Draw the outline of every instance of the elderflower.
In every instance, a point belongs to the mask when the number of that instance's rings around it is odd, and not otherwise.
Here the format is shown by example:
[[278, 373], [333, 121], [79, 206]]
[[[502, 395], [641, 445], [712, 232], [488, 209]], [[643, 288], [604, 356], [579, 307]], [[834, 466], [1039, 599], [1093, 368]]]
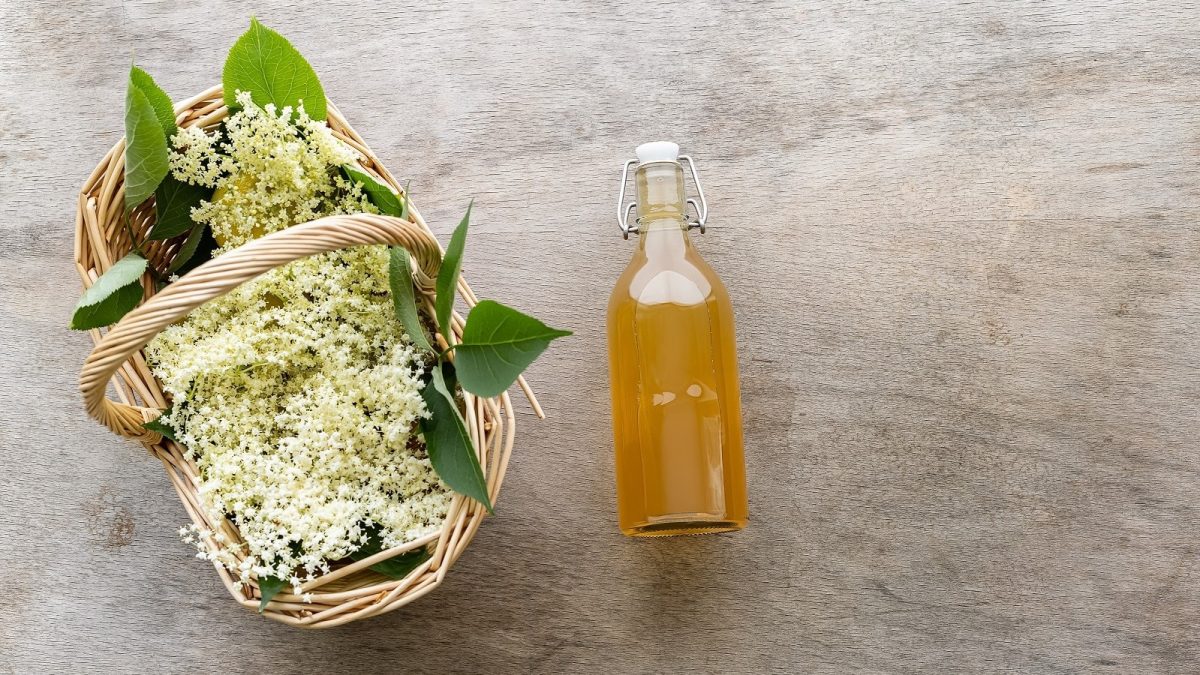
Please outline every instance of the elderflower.
[[359, 161], [361, 154], [335, 137], [325, 122], [311, 119], [300, 105], [294, 116], [291, 106], [278, 110], [272, 103], [260, 108], [244, 90], [235, 96], [240, 110], [228, 118], [216, 136], [191, 126], [173, 135], [170, 168], [175, 179], [200, 186], [216, 188], [212, 200], [204, 202], [190, 214], [195, 222], [209, 225], [217, 241], [226, 249], [241, 245], [250, 239], [325, 216], [346, 213], [378, 213], [358, 184], [342, 175], [339, 167]]
[[213, 187], [222, 176], [224, 169], [221, 155], [215, 154], [219, 136], [210, 136], [201, 128], [193, 126], [179, 129], [170, 141], [176, 152], [170, 154], [170, 166], [175, 178], [206, 187]]
[[[233, 552], [222, 534], [184, 528], [180, 535], [199, 550], [198, 556], [222, 565], [243, 579], [266, 575], [290, 581], [294, 589], [378, 535], [384, 548], [399, 545], [438, 530], [448, 510], [452, 494], [435, 473], [414, 427], [429, 414], [419, 393], [428, 364], [395, 317], [388, 287], [386, 248], [377, 246], [352, 248], [302, 259], [271, 271], [192, 311], [185, 319], [163, 330], [146, 348], [147, 359], [174, 404], [164, 419], [196, 462], [200, 474], [199, 495], [212, 523], [228, 516], [237, 526], [244, 543]], [[187, 128], [172, 138], [171, 169], [176, 178], [215, 189], [213, 198], [192, 211], [195, 220], [209, 225], [221, 246], [218, 255], [253, 238], [305, 221], [336, 213], [377, 212], [357, 184], [344, 179], [339, 166], [357, 160], [357, 153], [304, 113], [256, 106], [245, 91], [236, 98], [242, 109], [228, 119], [220, 135]]]

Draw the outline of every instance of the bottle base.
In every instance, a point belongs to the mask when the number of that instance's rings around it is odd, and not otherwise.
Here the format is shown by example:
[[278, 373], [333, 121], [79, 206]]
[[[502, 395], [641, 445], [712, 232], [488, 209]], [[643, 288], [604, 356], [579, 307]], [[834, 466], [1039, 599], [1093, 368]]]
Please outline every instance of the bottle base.
[[622, 528], [622, 533], [627, 536], [634, 537], [660, 537], [690, 535], [711, 534], [741, 530], [746, 526], [747, 520], [713, 520], [685, 519], [664, 521], [660, 518], [653, 521], [639, 523], [627, 528]]

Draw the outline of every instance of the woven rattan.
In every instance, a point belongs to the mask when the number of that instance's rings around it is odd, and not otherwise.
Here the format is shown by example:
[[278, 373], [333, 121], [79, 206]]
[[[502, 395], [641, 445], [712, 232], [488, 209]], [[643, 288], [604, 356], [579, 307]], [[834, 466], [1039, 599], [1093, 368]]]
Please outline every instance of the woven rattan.
[[[441, 261], [441, 248], [416, 209], [410, 207], [411, 220], [364, 214], [328, 217], [265, 236], [201, 265], [156, 294], [149, 278], [143, 280], [147, 291], [142, 303], [108, 331], [91, 330], [96, 346], [82, 368], [80, 387], [88, 413], [116, 433], [139, 441], [162, 462], [191, 520], [205, 531], [225, 533], [226, 544], [209, 537], [207, 546], [226, 549], [240, 559], [240, 535], [227, 518], [214, 522], [200, 505], [198, 468], [181, 445], [141, 427], [169, 405], [141, 350], [158, 332], [198, 306], [271, 269], [306, 256], [352, 246], [386, 244], [404, 246], [413, 256], [418, 297], [429, 308], [434, 300], [433, 281]], [[289, 591], [276, 596], [267, 606], [263, 615], [290, 625], [312, 628], [330, 627], [394, 610], [430, 592], [438, 585], [472, 539], [487, 511], [478, 503], [456, 493], [441, 531], [352, 564], [336, 563], [329, 573], [302, 584], [301, 592], [312, 596], [309, 603]], [[154, 222], [149, 202], [134, 210], [127, 226], [123, 217], [124, 139], [111, 149], [81, 189], [76, 222], [75, 258], [85, 288], [131, 250], [134, 236], [153, 267], [164, 270], [182, 245], [182, 237], [166, 241], [143, 241]], [[515, 438], [515, 418], [508, 393], [486, 400], [464, 392], [466, 420], [483, 466], [492, 502], [498, 495]], [[215, 127], [228, 115], [219, 85], [175, 107], [180, 126]], [[327, 122], [335, 135], [364, 154], [363, 169], [401, 193], [400, 186], [331, 104]], [[432, 557], [402, 580], [394, 580], [368, 569], [374, 563], [422, 547], [432, 549]], [[258, 609], [260, 595], [256, 582], [242, 583], [219, 564], [213, 564], [233, 598], [248, 608]], [[469, 307], [478, 299], [461, 278], [457, 289]], [[519, 383], [539, 417], [542, 411], [522, 378]], [[461, 335], [462, 317], [455, 314], [452, 340]], [[105, 397], [110, 384], [118, 402]]]

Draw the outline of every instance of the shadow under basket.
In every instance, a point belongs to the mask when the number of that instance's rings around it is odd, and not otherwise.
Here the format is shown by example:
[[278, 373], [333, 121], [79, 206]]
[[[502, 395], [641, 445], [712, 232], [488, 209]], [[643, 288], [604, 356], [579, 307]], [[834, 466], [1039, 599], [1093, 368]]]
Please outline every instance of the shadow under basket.
[[[400, 245], [411, 251], [418, 301], [432, 308], [435, 277], [441, 261], [441, 248], [416, 209], [410, 207], [410, 220], [366, 214], [328, 217], [276, 232], [208, 261], [156, 293], [148, 276], [142, 280], [147, 292], [140, 305], [107, 331], [91, 330], [96, 347], [82, 367], [80, 386], [88, 413], [119, 435], [137, 440], [161, 461], [191, 520], [203, 530], [225, 534], [225, 544], [210, 538], [206, 541], [211, 550], [226, 549], [237, 558], [242, 540], [235, 526], [226, 517], [214, 522], [200, 505], [198, 468], [182, 446], [142, 427], [169, 405], [141, 350], [158, 332], [198, 306], [271, 269], [306, 256], [358, 245]], [[443, 527], [436, 533], [356, 562], [331, 563], [331, 571], [302, 585], [301, 592], [310, 595], [310, 603], [286, 588], [267, 605], [263, 615], [289, 625], [311, 628], [331, 627], [395, 610], [435, 589], [471, 541], [487, 512], [477, 501], [455, 493]], [[181, 247], [184, 237], [163, 241], [143, 241], [154, 223], [153, 200], [136, 208], [124, 225], [124, 139], [111, 149], [85, 183], [80, 193], [76, 221], [75, 260], [85, 288], [132, 250], [131, 235], [142, 241], [142, 251], [155, 269], [166, 269]], [[508, 393], [487, 400], [464, 392], [467, 425], [484, 470], [491, 501], [496, 502], [515, 438], [515, 417]], [[178, 125], [212, 129], [228, 116], [220, 85], [176, 106]], [[331, 103], [327, 123], [334, 135], [362, 153], [362, 169], [402, 194], [400, 186]], [[432, 556], [403, 579], [393, 579], [368, 569], [373, 564], [424, 547]], [[257, 581], [241, 582], [216, 562], [214, 566], [233, 598], [247, 608], [257, 611], [261, 596]], [[478, 300], [461, 278], [457, 289], [469, 307]], [[542, 413], [523, 379], [520, 383], [538, 416]], [[452, 333], [460, 339], [463, 321], [456, 313]], [[110, 384], [119, 402], [106, 397]]]

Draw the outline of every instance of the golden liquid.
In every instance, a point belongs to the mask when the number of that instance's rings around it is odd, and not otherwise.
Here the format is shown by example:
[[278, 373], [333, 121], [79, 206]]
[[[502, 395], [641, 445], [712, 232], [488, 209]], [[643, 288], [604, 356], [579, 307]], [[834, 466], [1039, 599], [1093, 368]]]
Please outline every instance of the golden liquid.
[[630, 536], [658, 536], [728, 531], [745, 527], [748, 518], [733, 314], [724, 284], [692, 247], [682, 216], [682, 171], [674, 162], [643, 165], [637, 172], [641, 234], [639, 248], [614, 289], [607, 314], [616, 460], [618, 515], [621, 531]]

